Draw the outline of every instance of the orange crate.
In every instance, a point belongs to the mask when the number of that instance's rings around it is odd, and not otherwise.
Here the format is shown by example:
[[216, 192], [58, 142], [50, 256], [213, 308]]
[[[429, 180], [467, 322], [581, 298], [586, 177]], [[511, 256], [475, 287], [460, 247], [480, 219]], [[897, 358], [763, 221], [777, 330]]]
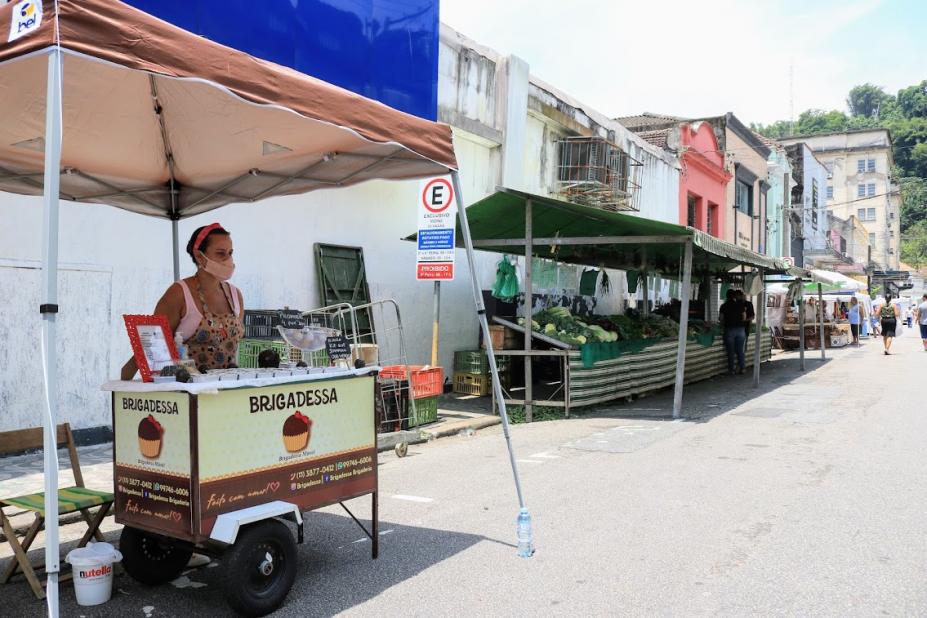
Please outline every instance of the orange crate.
[[[415, 399], [435, 396], [443, 394], [443, 371], [441, 367], [417, 365], [409, 365], [408, 368], [411, 372], [412, 392]], [[407, 376], [406, 365], [392, 365], [381, 368], [380, 377], [386, 379], [406, 380]]]

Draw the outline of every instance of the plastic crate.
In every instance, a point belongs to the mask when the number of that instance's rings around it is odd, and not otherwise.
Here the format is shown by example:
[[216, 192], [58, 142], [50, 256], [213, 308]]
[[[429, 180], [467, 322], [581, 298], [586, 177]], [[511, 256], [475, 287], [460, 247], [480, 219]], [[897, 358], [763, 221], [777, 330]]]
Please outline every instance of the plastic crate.
[[295, 362], [304, 361], [311, 366], [320, 367], [328, 366], [330, 362], [324, 350], [309, 353], [304, 356], [301, 350], [292, 346], [281, 340], [261, 339], [241, 339], [239, 345], [237, 363], [240, 368], [258, 368], [258, 356], [263, 350], [272, 349], [279, 353], [282, 362]]
[[409, 404], [409, 418], [407, 423], [407, 427], [414, 427], [437, 421], [438, 400], [438, 396], [418, 399], [415, 399], [415, 409], [413, 412]]
[[[457, 372], [486, 375], [490, 373], [488, 358], [485, 350], [470, 350], [455, 352], [454, 359], [454, 370]], [[495, 356], [497, 368], [500, 372], [506, 372], [510, 365], [511, 356]]]
[[379, 375], [380, 379], [403, 380], [407, 379], [407, 366], [411, 374], [413, 398], [418, 399], [428, 397], [437, 396], [443, 393], [443, 369], [439, 367], [418, 365], [389, 365], [382, 368]]
[[[455, 393], [468, 395], [481, 396], [485, 396], [491, 394], [492, 390], [492, 381], [491, 374], [477, 374], [461, 372], [454, 372], [453, 389]], [[500, 373], [500, 380], [503, 387], [508, 388], [511, 384], [509, 372]]]

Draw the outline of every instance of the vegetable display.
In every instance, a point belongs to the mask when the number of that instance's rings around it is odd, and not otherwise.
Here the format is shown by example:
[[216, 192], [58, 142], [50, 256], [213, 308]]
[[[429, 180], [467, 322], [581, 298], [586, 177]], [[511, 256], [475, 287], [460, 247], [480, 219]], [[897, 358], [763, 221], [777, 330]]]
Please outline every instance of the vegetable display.
[[[536, 332], [568, 344], [578, 346], [588, 343], [600, 343], [620, 341], [651, 340], [674, 338], [678, 336], [678, 323], [668, 317], [657, 315], [638, 317], [626, 315], [592, 316], [580, 318], [571, 314], [566, 307], [553, 307], [542, 310], [533, 316], [532, 329]], [[691, 321], [686, 333], [690, 337], [710, 333], [712, 327], [700, 321]], [[518, 323], [524, 326], [525, 318], [518, 318]]]

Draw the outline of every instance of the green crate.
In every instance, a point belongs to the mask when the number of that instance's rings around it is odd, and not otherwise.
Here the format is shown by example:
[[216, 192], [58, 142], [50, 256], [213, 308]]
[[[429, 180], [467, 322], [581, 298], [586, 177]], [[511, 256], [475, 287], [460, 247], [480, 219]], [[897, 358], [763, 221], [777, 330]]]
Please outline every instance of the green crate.
[[327, 354], [324, 350], [303, 354], [301, 350], [293, 347], [281, 340], [263, 339], [241, 339], [239, 345], [237, 363], [240, 368], [258, 368], [258, 356], [263, 350], [272, 349], [279, 354], [282, 362], [298, 362], [304, 360], [309, 366], [324, 367], [330, 364]]
[[[457, 372], [484, 375], [488, 375], [490, 371], [489, 367], [488, 356], [484, 350], [455, 351], [454, 360], [454, 371]], [[497, 367], [500, 373], [506, 372], [510, 366], [511, 356], [495, 356]]]
[[438, 401], [439, 397], [435, 396], [413, 400], [415, 403], [415, 409], [413, 413], [411, 403], [408, 407], [410, 417], [407, 424], [410, 428], [437, 421]]

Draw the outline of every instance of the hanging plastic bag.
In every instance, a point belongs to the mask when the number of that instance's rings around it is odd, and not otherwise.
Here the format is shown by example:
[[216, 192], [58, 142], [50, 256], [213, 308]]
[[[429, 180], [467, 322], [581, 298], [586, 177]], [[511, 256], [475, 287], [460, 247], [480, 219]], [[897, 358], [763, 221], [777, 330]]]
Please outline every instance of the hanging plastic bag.
[[492, 296], [500, 300], [509, 301], [517, 296], [519, 289], [516, 269], [514, 265], [509, 261], [508, 257], [504, 257], [497, 265], [496, 280], [492, 290]]

